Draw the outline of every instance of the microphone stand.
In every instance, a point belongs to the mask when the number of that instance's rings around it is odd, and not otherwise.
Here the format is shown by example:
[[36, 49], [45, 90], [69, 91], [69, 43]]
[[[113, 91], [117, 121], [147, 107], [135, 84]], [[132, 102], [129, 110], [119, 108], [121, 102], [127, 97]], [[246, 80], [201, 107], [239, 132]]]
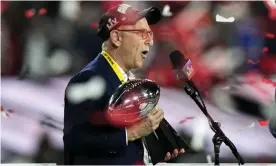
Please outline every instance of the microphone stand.
[[[234, 155], [238, 161], [239, 166], [244, 164], [244, 160], [243, 159], [240, 155], [235, 146], [225, 135], [221, 129], [220, 127], [220, 123], [214, 121], [209, 114], [208, 115], [207, 109], [198, 90], [194, 84], [194, 83], [188, 80], [184, 87], [185, 92], [193, 99], [202, 111], [203, 113], [207, 118], [209, 122], [209, 124], [211, 128], [215, 133], [215, 134], [213, 137], [212, 141], [214, 145], [215, 160], [214, 164], [215, 166], [219, 166], [220, 165], [219, 156], [221, 144], [224, 142], [231, 150]], [[199, 97], [202, 103], [201, 104], [198, 98]]]

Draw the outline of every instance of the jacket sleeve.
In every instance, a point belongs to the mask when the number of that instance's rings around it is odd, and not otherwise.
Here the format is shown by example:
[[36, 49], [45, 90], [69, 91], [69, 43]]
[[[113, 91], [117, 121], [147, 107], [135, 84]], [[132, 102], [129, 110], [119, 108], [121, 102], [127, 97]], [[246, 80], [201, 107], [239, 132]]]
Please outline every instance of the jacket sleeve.
[[[65, 98], [64, 121], [64, 136], [63, 138], [66, 149], [76, 153], [89, 153], [94, 152], [99, 150], [105, 152], [121, 150], [127, 146], [127, 142], [126, 131], [124, 128], [114, 128], [116, 127], [97, 125], [93, 124], [93, 121], [97, 120], [100, 121], [104, 121], [104, 118], [100, 120], [100, 117], [94, 117], [97, 115], [102, 115], [104, 109], [108, 102], [110, 96], [107, 92], [112, 90], [107, 82], [102, 82], [104, 86], [91, 83], [90, 82], [91, 86], [84, 85], [89, 79], [92, 83], [92, 80], [100, 77], [95, 74], [91, 71], [86, 71], [79, 74], [72, 78], [67, 87], [65, 91]], [[71, 101], [72, 97], [68, 96], [76, 93], [70, 92], [73, 88], [71, 87], [75, 85], [79, 87], [83, 86], [88, 89], [93, 88], [105, 87], [104, 93], [101, 96], [97, 95], [97, 98], [91, 94], [90, 99], [76, 103]], [[105, 80], [102, 76], [100, 80]], [[93, 90], [90, 91], [93, 93]]]

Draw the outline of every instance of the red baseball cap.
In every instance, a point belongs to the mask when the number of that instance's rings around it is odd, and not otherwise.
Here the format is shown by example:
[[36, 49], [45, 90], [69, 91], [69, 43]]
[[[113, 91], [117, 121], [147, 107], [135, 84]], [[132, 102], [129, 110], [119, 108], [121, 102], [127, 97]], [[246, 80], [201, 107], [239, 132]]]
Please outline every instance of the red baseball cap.
[[143, 18], [146, 18], [149, 25], [155, 24], [159, 22], [160, 21], [162, 16], [160, 11], [159, 9], [155, 7], [151, 7], [140, 11], [127, 4], [121, 4], [114, 7], [113, 7], [103, 14], [100, 19], [99, 24], [97, 35], [101, 37], [103, 40], [107, 40], [109, 38], [110, 34], [111, 31], [117, 28], [121, 25], [132, 25], [136, 24], [136, 22]]

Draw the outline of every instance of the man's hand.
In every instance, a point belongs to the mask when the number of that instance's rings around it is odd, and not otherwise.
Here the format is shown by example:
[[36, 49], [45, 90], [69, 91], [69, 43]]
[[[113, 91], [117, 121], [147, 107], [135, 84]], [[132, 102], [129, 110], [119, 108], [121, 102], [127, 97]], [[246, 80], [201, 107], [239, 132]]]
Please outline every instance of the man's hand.
[[171, 159], [176, 157], [180, 154], [183, 154], [185, 151], [183, 148], [181, 149], [177, 150], [179, 149], [173, 149], [175, 150], [171, 153], [169, 152], [166, 154], [165, 161], [169, 161]]
[[133, 141], [142, 137], [144, 137], [150, 134], [158, 128], [160, 123], [164, 117], [164, 113], [162, 110], [162, 109], [155, 108], [147, 117], [143, 119], [137, 124], [128, 128], [127, 129], [128, 139], [129, 141]]

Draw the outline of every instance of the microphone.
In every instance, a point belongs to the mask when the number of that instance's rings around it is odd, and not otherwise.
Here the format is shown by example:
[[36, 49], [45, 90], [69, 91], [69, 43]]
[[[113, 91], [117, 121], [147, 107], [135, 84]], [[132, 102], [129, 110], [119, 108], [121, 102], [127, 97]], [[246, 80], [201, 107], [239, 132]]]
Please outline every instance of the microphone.
[[169, 55], [172, 65], [172, 69], [174, 73], [176, 76], [177, 80], [191, 80], [192, 78], [195, 74], [196, 73], [192, 65], [192, 64], [191, 60], [187, 60], [181, 52], [177, 50], [175, 50]]
[[[172, 65], [172, 69], [178, 80], [185, 79], [183, 80], [188, 81], [185, 84], [184, 89], [189, 96], [194, 100], [208, 120], [211, 128], [215, 133], [215, 134], [212, 140], [214, 145], [215, 161], [215, 165], [220, 165], [219, 156], [220, 151], [220, 147], [223, 141], [228, 147], [229, 147], [234, 155], [237, 159], [239, 164], [244, 164], [244, 161], [242, 157], [241, 157], [233, 143], [227, 138], [223, 132], [220, 127], [220, 123], [214, 121], [210, 115], [208, 114], [207, 109], [201, 96], [199, 91], [192, 81], [190, 81], [193, 76], [195, 73], [195, 71], [190, 60], [185, 60], [184, 56], [180, 51], [176, 50], [169, 54]], [[199, 101], [197, 97], [199, 97]], [[201, 99], [201, 104], [200, 102]]]
[[[193, 67], [191, 60], [187, 59], [185, 59], [184, 55], [178, 50], [174, 50], [176, 51], [171, 52], [169, 56], [171, 61], [172, 67], [173, 72], [176, 77], [177, 80], [183, 80], [185, 81], [184, 88], [185, 92], [190, 96], [197, 96], [197, 94], [202, 101], [202, 99], [201, 94], [199, 93], [200, 91], [194, 83], [195, 82], [191, 81], [196, 72], [194, 68]], [[203, 110], [203, 112], [208, 119], [212, 118], [208, 115], [207, 111]], [[206, 108], [205, 104], [203, 102], [203, 107]]]
[[[163, 161], [165, 156], [167, 152], [173, 152], [175, 148], [176, 149], [179, 149], [184, 148], [185, 150], [186, 151], [190, 149], [190, 147], [182, 137], [175, 130], [165, 118], [160, 122], [160, 123], [159, 127], [151, 134], [145, 137], [144, 138], [145, 146], [148, 151], [151, 158], [152, 164], [155, 165], [158, 163]], [[172, 55], [173, 57], [175, 62], [178, 61], [179, 55], [183, 55], [176, 52]]]

